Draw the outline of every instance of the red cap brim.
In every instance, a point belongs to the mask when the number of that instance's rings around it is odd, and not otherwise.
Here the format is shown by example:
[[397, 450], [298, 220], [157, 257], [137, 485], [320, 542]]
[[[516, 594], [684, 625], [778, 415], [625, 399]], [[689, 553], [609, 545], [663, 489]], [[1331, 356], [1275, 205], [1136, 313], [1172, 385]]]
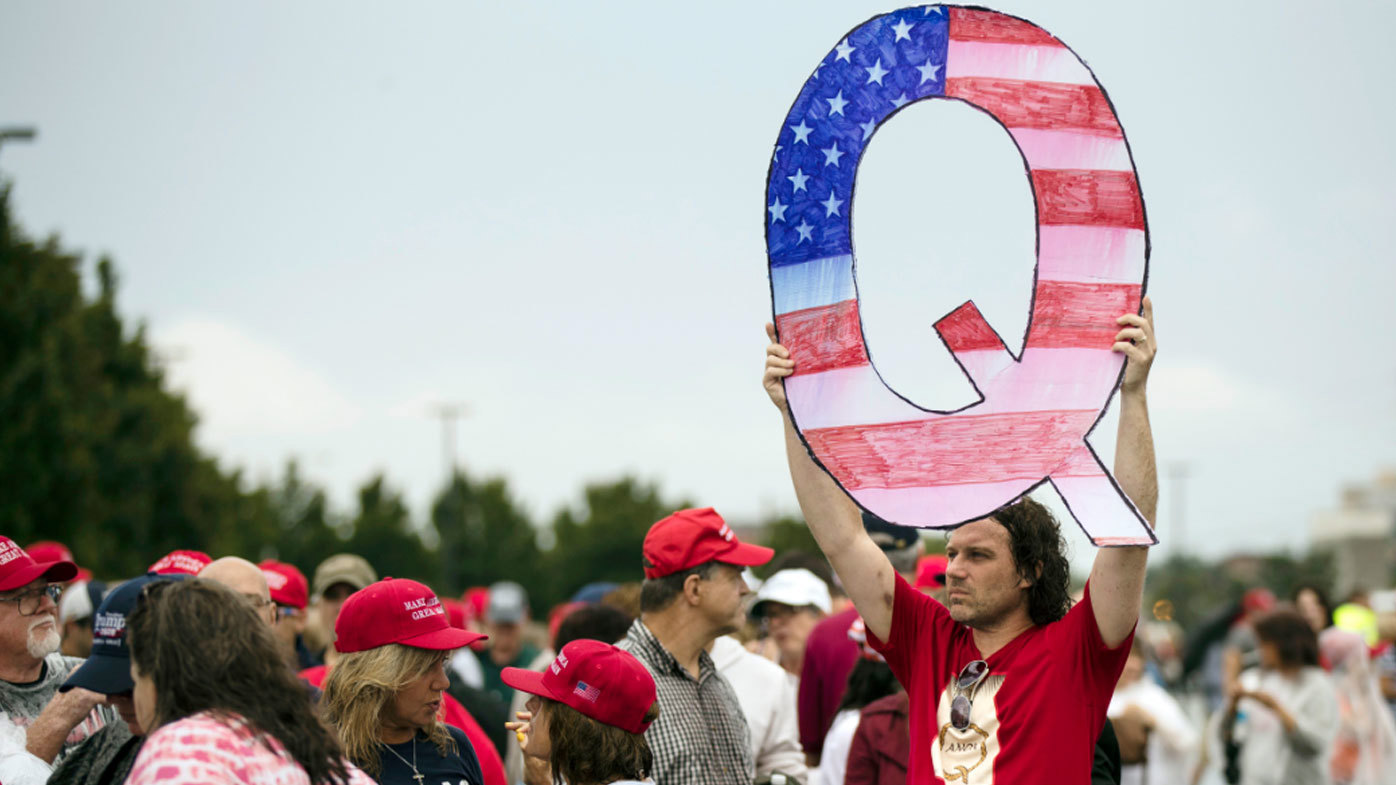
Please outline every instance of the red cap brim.
[[564, 699], [560, 696], [555, 695], [543, 684], [543, 673], [522, 668], [512, 667], [507, 667], [501, 670], [500, 678], [506, 685], [527, 693], [560, 701]]
[[740, 566], [759, 566], [768, 562], [774, 557], [774, 550], [770, 548], [746, 543], [739, 542], [734, 548], [715, 557], [714, 560], [723, 563]]
[[431, 650], [443, 651], [463, 648], [488, 637], [485, 635], [452, 627], [442, 629], [407, 638], [396, 642], [409, 647]]
[[63, 583], [73, 580], [79, 572], [73, 562], [65, 561], [33, 564], [19, 569], [7, 576], [0, 584], [0, 591], [6, 591], [22, 587], [43, 576], [51, 583]]

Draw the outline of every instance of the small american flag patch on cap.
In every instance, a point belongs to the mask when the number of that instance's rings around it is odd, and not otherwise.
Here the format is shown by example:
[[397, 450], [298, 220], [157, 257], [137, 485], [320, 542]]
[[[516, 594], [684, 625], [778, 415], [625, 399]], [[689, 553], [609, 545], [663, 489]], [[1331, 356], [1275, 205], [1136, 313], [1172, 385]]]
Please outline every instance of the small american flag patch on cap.
[[590, 686], [583, 682], [579, 681], [572, 692], [589, 702], [595, 703], [600, 698], [600, 689], [596, 687]]

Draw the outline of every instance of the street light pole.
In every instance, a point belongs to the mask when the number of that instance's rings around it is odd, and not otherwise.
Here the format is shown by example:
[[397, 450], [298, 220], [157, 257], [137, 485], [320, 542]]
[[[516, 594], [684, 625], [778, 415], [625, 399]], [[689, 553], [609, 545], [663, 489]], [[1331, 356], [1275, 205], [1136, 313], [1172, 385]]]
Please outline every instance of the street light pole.
[[17, 141], [33, 141], [37, 136], [37, 129], [32, 126], [13, 126], [9, 127], [0, 127], [0, 148], [3, 148], [4, 142]]
[[432, 416], [441, 420], [443, 431], [443, 463], [448, 485], [453, 481], [457, 467], [456, 434], [456, 422], [468, 412], [468, 407], [462, 403], [438, 403], [429, 407]]

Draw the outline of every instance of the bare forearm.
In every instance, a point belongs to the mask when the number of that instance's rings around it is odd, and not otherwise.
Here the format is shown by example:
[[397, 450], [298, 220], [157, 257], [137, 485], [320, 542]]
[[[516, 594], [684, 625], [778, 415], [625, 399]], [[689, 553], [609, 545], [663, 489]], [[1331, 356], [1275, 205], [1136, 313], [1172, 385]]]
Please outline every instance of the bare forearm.
[[850, 541], [861, 531], [860, 514], [857, 506], [826, 472], [813, 462], [788, 416], [784, 418], [784, 432], [787, 460], [798, 503], [812, 533], [823, 551], [833, 560], [833, 553], [844, 550]]
[[46, 763], [53, 764], [74, 724], [59, 716], [49, 713], [41, 713], [27, 729], [26, 736], [26, 750], [33, 755]]
[[891, 626], [895, 573], [888, 558], [867, 535], [862, 526], [860, 510], [850, 497], [812, 460], [787, 415], [784, 419], [787, 458], [798, 502], [810, 530], [872, 633], [885, 641]]
[[1118, 428], [1114, 472], [1116, 480], [1151, 526], [1157, 527], [1158, 484], [1155, 452], [1145, 393], [1142, 389], [1137, 391], [1125, 391], [1120, 395], [1121, 411]]

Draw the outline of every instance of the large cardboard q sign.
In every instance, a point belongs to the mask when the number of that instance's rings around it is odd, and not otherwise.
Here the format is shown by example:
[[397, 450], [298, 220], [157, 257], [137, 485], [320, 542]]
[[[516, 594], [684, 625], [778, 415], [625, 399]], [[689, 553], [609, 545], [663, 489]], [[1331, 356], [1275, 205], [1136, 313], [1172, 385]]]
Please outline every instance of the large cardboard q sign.
[[[799, 93], [781, 129], [768, 176], [766, 227], [775, 324], [797, 367], [785, 384], [793, 421], [813, 456], [862, 507], [889, 521], [924, 527], [948, 527], [986, 516], [1049, 480], [1095, 545], [1154, 544], [1154, 534], [1086, 442], [1119, 385], [1124, 357], [1111, 351], [1119, 314], [1139, 311], [1147, 271], [1148, 239], [1144, 208], [1128, 144], [1110, 102], [1087, 66], [1059, 40], [1029, 22], [990, 10], [951, 6], [907, 8], [872, 19], [852, 31], [824, 58]], [[872, 363], [862, 333], [849, 219], [856, 168], [877, 127], [909, 103], [933, 98], [961, 100], [985, 111], [1009, 132], [1022, 155], [1037, 205], [1038, 251], [1030, 320], [1021, 355], [1015, 356], [969, 301], [935, 323], [937, 332], [980, 394], [978, 402], [951, 412], [917, 407], [885, 385]]]

